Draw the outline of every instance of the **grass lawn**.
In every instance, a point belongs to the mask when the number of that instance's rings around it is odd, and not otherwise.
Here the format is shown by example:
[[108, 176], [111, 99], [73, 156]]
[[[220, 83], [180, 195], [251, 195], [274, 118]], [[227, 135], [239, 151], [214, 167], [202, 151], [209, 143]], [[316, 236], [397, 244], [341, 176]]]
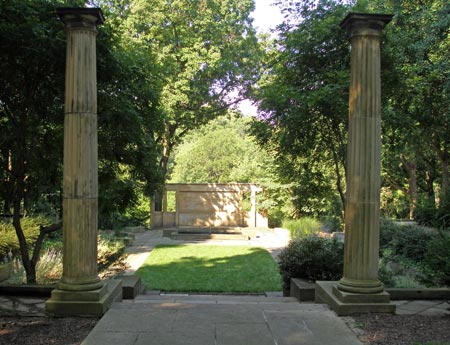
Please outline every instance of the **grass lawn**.
[[238, 246], [188, 245], [161, 245], [156, 247], [136, 273], [141, 277], [146, 289], [155, 290], [185, 292], [225, 292], [260, 293], [268, 291], [281, 291], [281, 280], [276, 263], [265, 249], [256, 247]]

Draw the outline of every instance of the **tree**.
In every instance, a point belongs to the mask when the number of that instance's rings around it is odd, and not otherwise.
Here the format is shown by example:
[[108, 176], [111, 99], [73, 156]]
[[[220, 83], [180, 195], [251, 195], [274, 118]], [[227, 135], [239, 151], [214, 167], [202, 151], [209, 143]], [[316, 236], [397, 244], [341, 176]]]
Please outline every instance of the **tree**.
[[261, 143], [269, 143], [275, 149], [279, 171], [285, 182], [294, 183], [293, 192], [296, 197], [296, 216], [301, 214], [324, 214], [336, 190], [343, 206], [345, 202], [345, 159], [347, 116], [349, 60], [348, 45], [345, 35], [339, 28], [339, 24], [350, 7], [339, 2], [323, 0], [315, 3], [308, 1], [299, 1], [287, 4], [280, 2], [286, 19], [278, 28], [279, 38], [275, 45], [277, 51], [272, 53], [273, 57], [267, 62], [268, 70], [259, 83], [260, 88], [256, 93], [266, 126], [259, 124], [255, 129]]
[[231, 114], [216, 119], [188, 134], [183, 141], [177, 148], [174, 154], [171, 166], [171, 182], [176, 183], [221, 183], [240, 182], [244, 183], [257, 182], [273, 177], [270, 172], [273, 161], [266, 151], [257, 145], [256, 140], [249, 134], [251, 118], [244, 118]]
[[[26, 273], [28, 283], [36, 283], [35, 269], [45, 235], [60, 228], [58, 221], [54, 225], [42, 224], [37, 242], [28, 243], [21, 226], [21, 218], [24, 214], [43, 211], [40, 205], [49, 204], [59, 212], [61, 208], [62, 145], [64, 111], [63, 105], [66, 40], [62, 24], [56, 16], [55, 8], [62, 5], [61, 1], [39, 0], [13, 1], [0, 0], [0, 67], [2, 71], [2, 82], [0, 86], [0, 157], [3, 212], [9, 215], [12, 207], [13, 223], [19, 240], [21, 257]], [[134, 204], [144, 192], [148, 196], [161, 181], [157, 161], [159, 149], [155, 142], [155, 130], [161, 126], [161, 117], [156, 108], [159, 100], [159, 89], [152, 84], [153, 64], [147, 53], [144, 60], [137, 47], [129, 46], [123, 41], [117, 24], [122, 13], [115, 8], [110, 8], [110, 21], [100, 28], [98, 38], [99, 149], [100, 221], [111, 218], [113, 213], [118, 209], [122, 211]], [[77, 1], [77, 5], [83, 5], [85, 1]]]
[[[164, 126], [158, 134], [157, 141], [162, 147], [160, 166], [164, 176], [167, 172], [167, 163], [174, 148], [189, 131], [217, 116], [225, 113], [229, 105], [242, 98], [248, 85], [253, 84], [258, 58], [260, 54], [249, 14], [253, 8], [253, 0], [240, 1], [234, 0], [165, 1], [161, 0], [155, 1], [134, 0], [129, 2], [129, 16], [126, 22], [129, 39], [139, 42], [142, 46], [147, 45], [149, 50], [155, 54], [159, 80], [162, 90], [158, 109], [164, 115]], [[237, 90], [240, 94], [234, 101], [229, 98], [230, 91]]]
[[0, 5], [0, 30], [1, 42], [0, 67], [2, 71], [2, 82], [0, 86], [0, 130], [2, 134], [0, 145], [2, 172], [2, 182], [5, 192], [2, 196], [4, 204], [4, 213], [8, 213], [11, 206], [14, 226], [19, 240], [21, 257], [26, 273], [28, 283], [36, 283], [35, 267], [39, 257], [40, 246], [46, 234], [57, 229], [59, 225], [48, 227], [42, 226], [39, 236], [30, 255], [29, 251], [30, 247], [21, 227], [20, 218], [28, 210], [31, 197], [50, 191], [54, 193], [59, 190], [59, 178], [62, 148], [62, 109], [64, 65], [64, 44], [63, 33], [54, 12], [57, 1], [9, 1], [1, 0]]
[[[434, 193], [433, 182], [440, 182], [441, 197], [448, 192], [449, 184], [450, 144], [448, 133], [450, 129], [450, 59], [449, 20], [450, 6], [447, 1], [437, 0], [430, 0], [418, 2], [400, 1], [378, 1], [370, 2], [369, 10], [395, 13], [393, 22], [386, 28], [386, 42], [383, 59], [387, 61], [384, 76], [386, 83], [384, 88], [386, 109], [383, 129], [384, 137], [389, 138], [387, 149], [391, 151], [385, 154], [394, 156], [390, 161], [395, 164], [388, 164], [385, 176], [401, 176], [398, 172], [399, 165], [404, 170], [403, 175], [408, 181], [406, 193], [411, 201], [410, 215], [412, 218], [418, 195], [426, 194], [432, 197]], [[401, 189], [401, 183], [393, 183], [392, 188]], [[391, 150], [394, 146], [398, 149]]]

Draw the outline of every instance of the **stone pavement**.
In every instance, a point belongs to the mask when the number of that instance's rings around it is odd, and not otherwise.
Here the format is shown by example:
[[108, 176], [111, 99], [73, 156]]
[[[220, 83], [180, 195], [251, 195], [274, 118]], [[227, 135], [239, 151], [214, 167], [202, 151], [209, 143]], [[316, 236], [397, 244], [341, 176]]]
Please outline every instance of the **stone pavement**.
[[338, 317], [324, 305], [314, 304], [301, 304], [292, 298], [253, 296], [194, 295], [142, 295], [130, 302], [115, 303], [84, 341], [82, 345], [203, 345], [292, 345], [309, 344], [313, 345], [326, 344], [344, 345], [361, 344], [354, 333], [349, 329], [343, 320]]

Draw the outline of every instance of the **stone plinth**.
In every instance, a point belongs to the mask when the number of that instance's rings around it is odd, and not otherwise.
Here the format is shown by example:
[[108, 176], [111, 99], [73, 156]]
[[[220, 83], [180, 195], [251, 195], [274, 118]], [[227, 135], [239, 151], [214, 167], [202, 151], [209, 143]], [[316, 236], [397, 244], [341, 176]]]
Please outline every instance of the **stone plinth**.
[[343, 316], [361, 313], [395, 313], [395, 305], [390, 302], [390, 298], [388, 293], [383, 291], [378, 293], [369, 294], [351, 293], [344, 292], [337, 289], [338, 282], [334, 281], [316, 281], [315, 296], [315, 302], [328, 304], [339, 316]]

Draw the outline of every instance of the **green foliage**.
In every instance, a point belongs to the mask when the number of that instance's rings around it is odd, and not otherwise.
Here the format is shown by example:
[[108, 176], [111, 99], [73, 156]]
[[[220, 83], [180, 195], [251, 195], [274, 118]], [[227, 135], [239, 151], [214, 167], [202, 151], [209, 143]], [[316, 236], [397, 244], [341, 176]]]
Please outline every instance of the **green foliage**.
[[338, 1], [321, 0], [313, 5], [310, 1], [279, 2], [285, 13], [285, 21], [278, 29], [279, 36], [268, 58], [265, 72], [259, 82], [259, 89], [255, 90], [255, 96], [260, 102], [261, 119], [264, 123], [254, 123], [254, 130], [260, 143], [272, 151], [276, 159], [277, 171], [283, 183], [291, 184], [292, 202], [295, 209], [293, 216], [322, 216], [327, 213], [335, 193], [339, 194], [341, 204], [344, 203], [345, 180], [344, 175], [347, 117], [349, 56], [347, 39], [339, 28], [339, 23], [348, 11], [349, 7]]
[[288, 229], [290, 231], [290, 235], [292, 239], [301, 239], [309, 236], [313, 234], [317, 234], [319, 232], [323, 229], [323, 224], [319, 221], [313, 218], [307, 217], [303, 217], [299, 219], [284, 219], [282, 222], [282, 228]]
[[[443, 192], [449, 185], [450, 142], [448, 132], [450, 121], [450, 69], [448, 28], [450, 24], [449, 14], [450, 4], [445, 0], [435, 0], [419, 2], [388, 0], [375, 0], [366, 3], [366, 11], [371, 12], [394, 13], [393, 21], [384, 29], [385, 36], [382, 52], [382, 76], [384, 103], [383, 116], [383, 184], [394, 191], [401, 191], [413, 211], [417, 195], [426, 194], [432, 199], [438, 185]], [[427, 214], [430, 209], [428, 204], [419, 209], [419, 220], [429, 223], [432, 218]], [[401, 212], [403, 218], [405, 213]]]
[[290, 291], [290, 278], [301, 278], [314, 281], [317, 280], [337, 280], [342, 277], [343, 269], [343, 243], [333, 239], [324, 238], [316, 236], [310, 236], [300, 239], [295, 239], [291, 240], [285, 249], [279, 254], [279, 269], [282, 276], [284, 291]]
[[414, 220], [419, 224], [426, 226], [432, 226], [436, 225], [436, 219], [438, 211], [435, 202], [434, 197], [426, 195], [421, 195], [418, 199], [414, 215]]
[[427, 251], [424, 260], [426, 265], [430, 268], [431, 272], [430, 277], [435, 283], [450, 286], [450, 235], [441, 231], [439, 236], [435, 238], [427, 244]]
[[422, 263], [414, 260], [412, 260], [400, 255], [394, 255], [392, 249], [384, 249], [379, 261], [379, 272], [378, 270], [379, 279], [383, 282], [386, 287], [403, 288], [423, 288], [425, 282], [427, 269]]
[[428, 229], [414, 225], [408, 224], [401, 224], [386, 220], [382, 220], [380, 226], [380, 253], [381, 257], [387, 248], [391, 251], [393, 256], [398, 256], [418, 262], [423, 261], [426, 251], [426, 244], [436, 237], [436, 233]]
[[326, 212], [321, 218], [321, 222], [324, 224], [324, 228], [329, 232], [342, 232], [344, 229], [344, 221], [343, 206], [341, 201], [336, 193], [331, 200]]
[[380, 278], [387, 286], [398, 287], [419, 287], [424, 285], [431, 286], [435, 286], [450, 285], [450, 237], [448, 233], [444, 231], [436, 231], [431, 229], [413, 225], [403, 225], [390, 221], [385, 220], [381, 222], [380, 231]]
[[99, 272], [111, 264], [114, 261], [118, 259], [124, 252], [125, 246], [123, 242], [113, 237], [100, 234], [98, 241], [98, 253], [97, 258]]
[[[381, 213], [383, 218], [398, 219], [408, 219], [409, 215], [410, 200], [408, 198], [401, 190], [397, 190], [392, 188], [382, 186], [380, 193], [380, 207]], [[383, 172], [381, 177], [384, 178]], [[416, 213], [415, 218], [416, 220]]]
[[[10, 252], [14, 255], [19, 255], [19, 243], [14, 227], [12, 223], [8, 221], [0, 221], [0, 258], [6, 255]], [[49, 220], [42, 216], [36, 216], [32, 217], [24, 217], [21, 221], [22, 228], [27, 241], [31, 242], [35, 241], [39, 234], [40, 230], [40, 225], [46, 226], [50, 224]]]
[[173, 159], [173, 165], [171, 177], [171, 182], [178, 183], [217, 183], [240, 182], [256, 182], [272, 178], [270, 166], [274, 163], [266, 151], [258, 146], [249, 132], [251, 119], [238, 117], [231, 115], [227, 117], [220, 117], [193, 131], [187, 136], [182, 144], [178, 146]]
[[146, 47], [154, 57], [158, 77], [155, 81], [162, 88], [157, 108], [164, 117], [164, 122], [155, 139], [160, 143], [163, 149], [160, 164], [165, 176], [169, 158], [174, 148], [189, 131], [226, 112], [229, 104], [233, 102], [228, 96], [232, 90], [240, 92], [238, 98], [242, 98], [247, 88], [253, 84], [261, 52], [258, 47], [255, 32], [251, 25], [250, 13], [255, 5], [252, 0], [171, 1], [159, 0], [149, 2], [145, 0], [132, 0], [126, 8], [127, 17], [123, 24], [130, 41], [139, 46]]
[[441, 197], [437, 206], [436, 204], [434, 196], [422, 195], [419, 197], [415, 211], [415, 215], [414, 219], [416, 220], [418, 224], [434, 227], [439, 229], [441, 228], [443, 229], [450, 228], [450, 190], [445, 193], [441, 193]]

